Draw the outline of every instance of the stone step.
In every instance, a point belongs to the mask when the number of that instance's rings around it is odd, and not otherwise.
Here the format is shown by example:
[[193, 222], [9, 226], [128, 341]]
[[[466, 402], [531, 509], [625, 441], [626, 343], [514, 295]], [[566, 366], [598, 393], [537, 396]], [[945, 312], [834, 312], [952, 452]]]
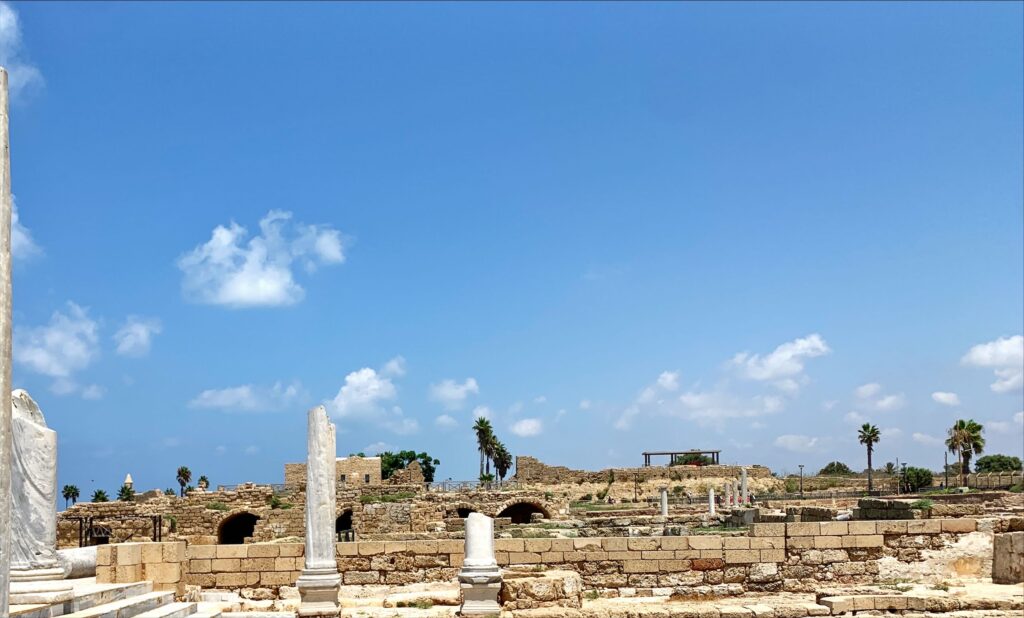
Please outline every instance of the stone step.
[[174, 593], [170, 591], [163, 592], [151, 592], [92, 607], [65, 615], [64, 618], [133, 618], [145, 612], [170, 603], [174, 602]]
[[221, 610], [217, 609], [199, 609], [189, 618], [222, 618], [222, 614]]
[[146, 581], [141, 582], [114, 584], [97, 584], [93, 587], [80, 591], [76, 589], [74, 598], [66, 613], [76, 612], [97, 606], [111, 603], [121, 600], [146, 594], [152, 592], [153, 583]]
[[174, 602], [145, 612], [137, 615], [136, 618], [186, 618], [195, 614], [197, 605], [195, 602]]

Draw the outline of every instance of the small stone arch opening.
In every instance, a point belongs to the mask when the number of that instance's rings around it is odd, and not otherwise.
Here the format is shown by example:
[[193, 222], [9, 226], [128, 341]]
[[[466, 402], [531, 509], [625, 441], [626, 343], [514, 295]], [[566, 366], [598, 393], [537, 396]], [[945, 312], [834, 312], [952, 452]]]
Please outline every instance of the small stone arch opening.
[[337, 539], [340, 541], [352, 540], [353, 534], [353, 511], [350, 509], [345, 509], [336, 519], [335, 528]]
[[472, 513], [477, 512], [476, 510], [469, 507], [459, 507], [456, 511], [459, 518], [465, 519]]
[[498, 513], [497, 517], [502, 518], [510, 518], [512, 524], [523, 524], [530, 523], [533, 514], [539, 513], [545, 518], [550, 518], [550, 516], [544, 509], [537, 505], [526, 502], [520, 502], [509, 505]]
[[246, 512], [241, 512], [230, 516], [223, 520], [218, 529], [218, 544], [244, 544], [246, 538], [250, 538], [254, 536], [254, 531], [256, 523], [260, 518], [256, 515]]

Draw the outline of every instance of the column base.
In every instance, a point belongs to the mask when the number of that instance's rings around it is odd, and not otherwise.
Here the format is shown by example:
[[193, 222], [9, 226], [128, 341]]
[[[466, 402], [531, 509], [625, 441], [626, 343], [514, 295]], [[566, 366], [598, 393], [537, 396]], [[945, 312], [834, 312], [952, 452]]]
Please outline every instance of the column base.
[[70, 601], [74, 598], [74, 590], [71, 582], [64, 580], [30, 580], [26, 581], [13, 581], [10, 586], [10, 603], [17, 605], [43, 604], [48, 605]]
[[468, 583], [464, 582], [460, 584], [463, 600], [459, 614], [465, 616], [497, 615], [502, 611], [498, 601], [501, 586], [501, 582], [487, 583]]
[[63, 566], [58, 563], [51, 567], [31, 568], [23, 569], [13, 565], [10, 571], [11, 582], [26, 582], [43, 581], [62, 580], [65, 576], [65, 570]]
[[341, 576], [336, 569], [309, 569], [303, 570], [296, 583], [300, 596], [300, 604], [297, 614], [301, 617], [329, 617], [340, 616], [341, 608], [339, 599]]

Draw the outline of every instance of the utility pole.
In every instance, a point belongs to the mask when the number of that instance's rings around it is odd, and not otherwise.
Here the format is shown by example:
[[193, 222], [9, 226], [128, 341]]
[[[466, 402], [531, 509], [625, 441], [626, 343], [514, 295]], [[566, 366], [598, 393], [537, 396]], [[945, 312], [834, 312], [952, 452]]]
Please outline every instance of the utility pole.
[[897, 484], [896, 495], [900, 495], [902, 480], [900, 470], [900, 466], [898, 456], [895, 461], [897, 476]]
[[803, 475], [804, 465], [799, 463], [800, 474], [799, 489], [800, 494], [800, 498], [803, 499], [804, 495], [803, 484]]
[[944, 488], [948, 489], [949, 485], [948, 478], [948, 451], [944, 451]]

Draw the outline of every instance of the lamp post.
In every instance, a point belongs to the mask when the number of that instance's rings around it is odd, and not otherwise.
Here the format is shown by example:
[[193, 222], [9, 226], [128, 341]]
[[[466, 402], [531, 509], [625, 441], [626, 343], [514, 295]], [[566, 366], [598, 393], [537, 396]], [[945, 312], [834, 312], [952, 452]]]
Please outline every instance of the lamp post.
[[801, 500], [804, 496], [803, 487], [803, 475], [804, 465], [799, 463], [800, 475], [799, 489]]

